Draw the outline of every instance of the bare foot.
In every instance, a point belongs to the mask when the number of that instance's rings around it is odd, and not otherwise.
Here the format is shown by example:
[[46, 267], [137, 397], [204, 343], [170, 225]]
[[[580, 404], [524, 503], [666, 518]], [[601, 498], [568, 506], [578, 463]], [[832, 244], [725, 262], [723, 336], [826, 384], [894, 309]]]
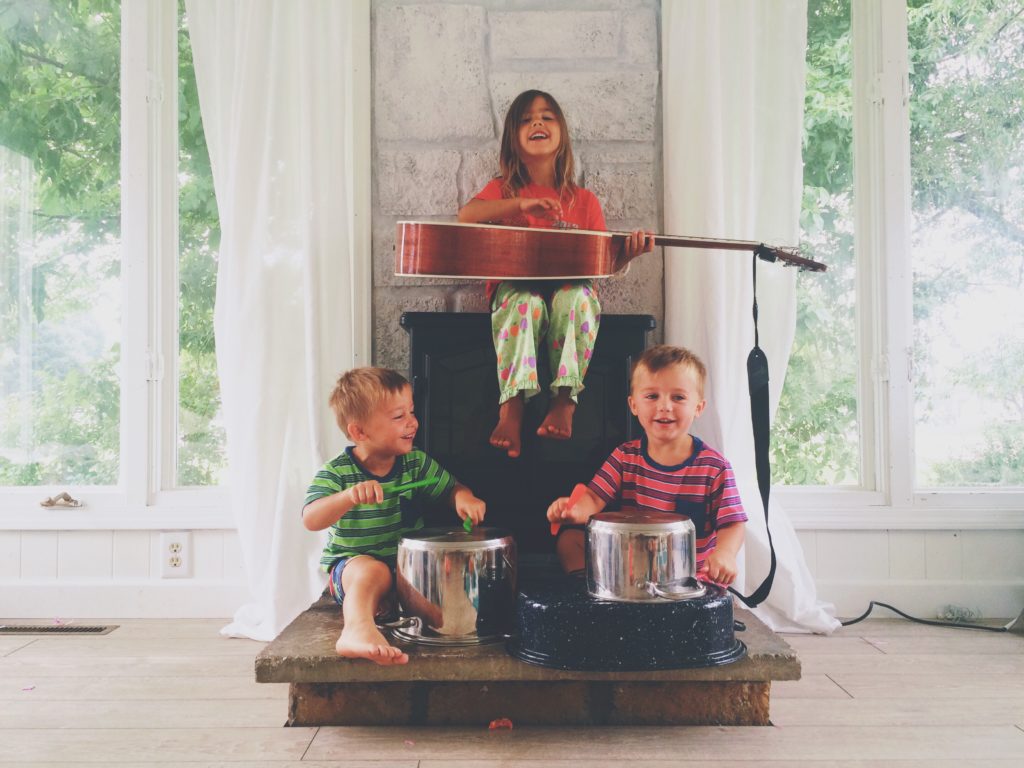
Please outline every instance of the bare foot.
[[363, 658], [368, 659], [380, 665], [387, 665], [406, 664], [409, 659], [408, 655], [398, 648], [390, 645], [373, 624], [368, 626], [345, 626], [336, 644], [336, 652], [341, 656], [347, 658]]
[[506, 450], [509, 457], [514, 458], [520, 456], [521, 444], [521, 433], [524, 405], [522, 395], [518, 395], [499, 405], [499, 420], [490, 437], [489, 441], [492, 446], [502, 450]]
[[539, 436], [553, 439], [568, 440], [572, 434], [572, 421], [576, 405], [572, 400], [566, 389], [562, 389], [557, 396], [550, 401], [548, 413], [536, 432]]

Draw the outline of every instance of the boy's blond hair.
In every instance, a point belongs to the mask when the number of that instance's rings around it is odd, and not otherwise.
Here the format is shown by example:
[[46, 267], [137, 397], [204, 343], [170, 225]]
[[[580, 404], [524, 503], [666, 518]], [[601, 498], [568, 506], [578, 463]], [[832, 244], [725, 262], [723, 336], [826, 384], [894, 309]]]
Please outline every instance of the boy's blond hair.
[[631, 372], [630, 385], [631, 392], [635, 383], [636, 372], [641, 366], [651, 373], [655, 373], [675, 365], [683, 365], [694, 373], [697, 383], [700, 396], [703, 400], [707, 373], [704, 363], [692, 352], [685, 348], [669, 345], [657, 345], [646, 350], [634, 364]]
[[396, 371], [384, 368], [367, 366], [349, 370], [340, 376], [329, 399], [329, 404], [335, 415], [339, 427], [349, 439], [348, 424], [363, 422], [388, 396], [400, 393], [410, 385], [407, 379]]

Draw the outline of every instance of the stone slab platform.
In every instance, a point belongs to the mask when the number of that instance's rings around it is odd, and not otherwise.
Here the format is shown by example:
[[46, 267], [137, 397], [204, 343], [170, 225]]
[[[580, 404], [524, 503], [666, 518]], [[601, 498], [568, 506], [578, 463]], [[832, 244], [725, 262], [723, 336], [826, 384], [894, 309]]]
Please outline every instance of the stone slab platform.
[[678, 725], [682, 724], [769, 725], [770, 681], [800, 679], [800, 663], [792, 649], [747, 610], [737, 609], [734, 616], [747, 627], [736, 636], [747, 645], [748, 657], [724, 666], [640, 672], [559, 671], [526, 663], [507, 654], [501, 643], [466, 647], [440, 647], [398, 643], [411, 656], [408, 665], [382, 667], [367, 661], [343, 659], [335, 655], [334, 646], [342, 626], [341, 609], [329, 599], [321, 599], [293, 621], [255, 660], [257, 682], [290, 684], [288, 724], [297, 726], [336, 725], [484, 725], [504, 716], [521, 725]]

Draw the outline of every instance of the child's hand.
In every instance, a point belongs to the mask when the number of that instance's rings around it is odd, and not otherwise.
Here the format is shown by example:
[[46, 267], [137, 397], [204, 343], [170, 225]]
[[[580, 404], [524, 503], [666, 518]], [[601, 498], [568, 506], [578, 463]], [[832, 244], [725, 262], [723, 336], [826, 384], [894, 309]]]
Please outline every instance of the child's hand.
[[547, 518], [550, 523], [560, 523], [562, 520], [562, 515], [568, 504], [568, 497], [560, 497], [552, 502], [547, 511]]
[[547, 519], [552, 523], [561, 523], [565, 522], [579, 524], [585, 524], [589, 519], [590, 515], [578, 504], [569, 507], [569, 497], [562, 497], [555, 500], [549, 507], [547, 513]]
[[354, 506], [367, 504], [382, 503], [384, 500], [384, 491], [380, 483], [374, 480], [369, 480], [358, 483], [345, 491], [349, 496]]
[[456, 511], [460, 519], [464, 520], [468, 518], [473, 522], [474, 526], [482, 523], [486, 510], [486, 503], [467, 490], [466, 492], [457, 494], [455, 500], [455, 505]]
[[737, 576], [737, 569], [736, 558], [732, 555], [719, 549], [715, 549], [708, 556], [702, 573], [706, 573], [708, 578], [713, 582], [724, 585], [731, 585]]
[[521, 212], [537, 217], [544, 218], [554, 221], [560, 220], [562, 211], [561, 205], [559, 201], [551, 198], [522, 198], [520, 201], [520, 208]]
[[632, 259], [643, 253], [649, 252], [653, 250], [655, 243], [655, 237], [654, 233], [649, 231], [635, 230], [626, 238], [624, 246], [624, 256], [627, 261]]

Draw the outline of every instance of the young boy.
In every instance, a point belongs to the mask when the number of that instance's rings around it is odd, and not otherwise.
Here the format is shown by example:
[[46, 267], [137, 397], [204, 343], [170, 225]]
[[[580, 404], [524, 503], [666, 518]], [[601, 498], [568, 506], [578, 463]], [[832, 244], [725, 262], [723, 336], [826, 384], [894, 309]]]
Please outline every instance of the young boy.
[[310, 485], [302, 514], [304, 526], [313, 532], [330, 528], [330, 535], [321, 558], [321, 567], [330, 574], [329, 591], [343, 609], [344, 626], [335, 648], [342, 657], [369, 659], [381, 665], [408, 663], [408, 655], [389, 644], [376, 627], [375, 620], [391, 591], [398, 543], [404, 533], [424, 527], [422, 516], [404, 520], [399, 495], [392, 488], [427, 478], [436, 482], [404, 492], [419, 500], [447, 498], [461, 519], [478, 524], [484, 519], [485, 504], [425, 453], [412, 447], [419, 424], [414, 414], [411, 386], [401, 374], [384, 368], [364, 367], [341, 375], [329, 400], [340, 428], [354, 444], [322, 468]]
[[[706, 376], [705, 366], [691, 351], [661, 344], [646, 351], [633, 367], [629, 405], [644, 431], [644, 438], [619, 445], [590, 482], [584, 496], [571, 508], [567, 497], [556, 499], [546, 512], [549, 521], [583, 524], [613, 501], [618, 501], [624, 510], [639, 509], [676, 513], [690, 518], [697, 531], [697, 571], [713, 582], [730, 585], [737, 576], [736, 557], [743, 541], [745, 516], [729, 461], [688, 432], [693, 422], [705, 408], [703, 393]], [[563, 569], [570, 573], [584, 568], [584, 535], [580, 529], [566, 529], [558, 539], [557, 550]]]

